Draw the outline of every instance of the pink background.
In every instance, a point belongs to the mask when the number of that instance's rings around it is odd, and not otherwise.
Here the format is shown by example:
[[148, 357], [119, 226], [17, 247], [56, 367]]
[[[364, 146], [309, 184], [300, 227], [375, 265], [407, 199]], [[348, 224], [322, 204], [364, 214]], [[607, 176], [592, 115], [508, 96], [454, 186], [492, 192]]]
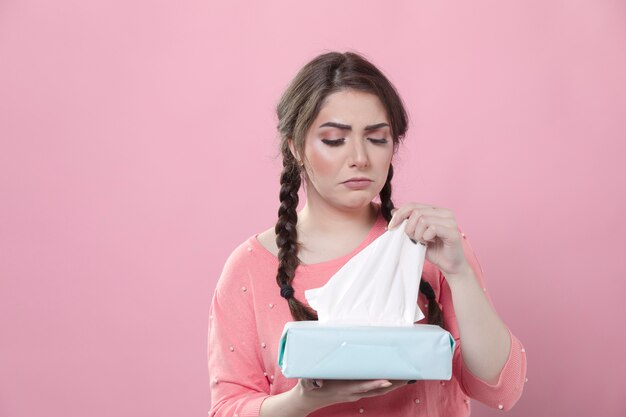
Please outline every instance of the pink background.
[[[307, 60], [327, 50], [358, 50], [382, 68], [403, 95], [412, 125], [396, 165], [395, 200], [438, 204], [453, 209], [477, 253], [498, 312], [526, 346], [529, 363], [526, 391], [509, 416], [625, 416], [624, 317], [625, 224], [626, 4], [622, 1], [535, 1], [411, 2], [318, 1], [314, 3], [276, 2], [2, 0], [0, 4], [0, 410], [1, 416], [205, 416], [209, 406], [206, 349], [209, 301], [226, 257], [239, 242], [273, 224], [278, 206], [278, 172], [274, 106], [292, 76]], [[474, 416], [495, 416], [501, 413], [474, 402]]]

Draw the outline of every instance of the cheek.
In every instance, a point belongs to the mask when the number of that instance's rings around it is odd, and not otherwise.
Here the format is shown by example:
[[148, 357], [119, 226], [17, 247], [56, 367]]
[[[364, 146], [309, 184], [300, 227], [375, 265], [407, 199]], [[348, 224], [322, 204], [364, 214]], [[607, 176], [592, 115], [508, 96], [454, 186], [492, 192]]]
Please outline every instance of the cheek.
[[307, 157], [310, 167], [313, 171], [313, 174], [318, 177], [335, 173], [340, 162], [338, 160], [337, 149], [333, 149], [322, 143], [322, 146], [316, 145], [309, 146], [306, 150]]
[[374, 149], [370, 154], [370, 160], [373, 166], [379, 169], [385, 168], [389, 166], [393, 159], [393, 148], [389, 147], [390, 148], [382, 148]]
[[390, 161], [392, 157], [393, 153], [393, 149], [391, 146], [375, 148], [374, 147], [374, 151], [371, 153], [372, 157], [379, 161], [383, 162], [384, 161]]

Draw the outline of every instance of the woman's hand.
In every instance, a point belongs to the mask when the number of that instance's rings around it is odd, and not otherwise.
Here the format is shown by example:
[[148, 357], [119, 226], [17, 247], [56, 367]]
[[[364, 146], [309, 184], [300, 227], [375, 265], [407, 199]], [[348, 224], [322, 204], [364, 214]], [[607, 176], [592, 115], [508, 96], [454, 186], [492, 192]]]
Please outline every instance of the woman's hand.
[[300, 379], [295, 388], [298, 392], [304, 404], [312, 411], [334, 404], [346, 402], [352, 402], [357, 401], [363, 398], [383, 395], [407, 384], [410, 381], [402, 380], [333, 380], [329, 379], [325, 380], [315, 379]]
[[472, 269], [464, 254], [461, 239], [453, 212], [449, 209], [416, 203], [408, 203], [397, 209], [393, 210], [393, 216], [388, 226], [389, 231], [407, 219], [405, 231], [409, 237], [416, 241], [427, 244], [426, 259], [438, 267], [447, 279], [455, 275], [461, 275]]
[[317, 410], [334, 404], [357, 401], [362, 398], [383, 395], [398, 388], [414, 381], [365, 380], [325, 380], [299, 379], [298, 383], [290, 390], [279, 394], [271, 395], [262, 402], [259, 412], [260, 417], [272, 416], [293, 417], [305, 417]]

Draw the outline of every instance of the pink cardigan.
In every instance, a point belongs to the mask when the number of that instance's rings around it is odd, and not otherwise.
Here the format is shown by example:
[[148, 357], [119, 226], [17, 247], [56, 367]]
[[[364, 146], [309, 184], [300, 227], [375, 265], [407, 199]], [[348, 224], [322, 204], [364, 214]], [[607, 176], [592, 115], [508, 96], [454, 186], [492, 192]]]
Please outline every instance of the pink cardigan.
[[[216, 288], [210, 309], [208, 340], [208, 364], [210, 381], [211, 405], [209, 416], [248, 417], [258, 416], [261, 404], [269, 396], [288, 391], [297, 384], [298, 380], [284, 378], [277, 363], [278, 343], [285, 323], [293, 320], [286, 301], [280, 297], [280, 290], [275, 280], [278, 262], [276, 257], [261, 245], [254, 235], [238, 246], [228, 258]], [[503, 410], [509, 410], [521, 396], [525, 381], [526, 367], [525, 351], [521, 343], [510, 331], [511, 347], [508, 359], [496, 384], [491, 385], [475, 376], [466, 368], [461, 356], [462, 343], [460, 339], [449, 286], [438, 268], [426, 260], [422, 278], [429, 282], [433, 288], [444, 315], [444, 326], [453, 336], [457, 343], [453, 358], [453, 375], [450, 381], [420, 381], [397, 389], [383, 396], [365, 398], [358, 401], [333, 405], [310, 413], [312, 417], [334, 416], [339, 417], [366, 414], [372, 416], [469, 416], [471, 397], [489, 406]], [[326, 262], [298, 266], [292, 285], [297, 298], [305, 303], [304, 290], [322, 286], [347, 261], [385, 231], [386, 223], [380, 212], [377, 221], [361, 244], [347, 255]], [[466, 237], [462, 233], [466, 257], [471, 263], [481, 286], [485, 288], [482, 270]], [[422, 311], [427, 312], [425, 296], [419, 293], [418, 303]]]

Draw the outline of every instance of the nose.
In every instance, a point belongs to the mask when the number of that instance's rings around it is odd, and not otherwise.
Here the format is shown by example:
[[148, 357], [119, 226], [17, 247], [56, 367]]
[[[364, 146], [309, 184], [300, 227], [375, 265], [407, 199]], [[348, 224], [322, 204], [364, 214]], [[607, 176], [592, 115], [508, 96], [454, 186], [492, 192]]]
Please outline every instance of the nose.
[[353, 144], [350, 150], [350, 157], [349, 162], [351, 167], [364, 168], [369, 165], [369, 159], [366, 148], [362, 140], [355, 140], [350, 142], [354, 143]]

